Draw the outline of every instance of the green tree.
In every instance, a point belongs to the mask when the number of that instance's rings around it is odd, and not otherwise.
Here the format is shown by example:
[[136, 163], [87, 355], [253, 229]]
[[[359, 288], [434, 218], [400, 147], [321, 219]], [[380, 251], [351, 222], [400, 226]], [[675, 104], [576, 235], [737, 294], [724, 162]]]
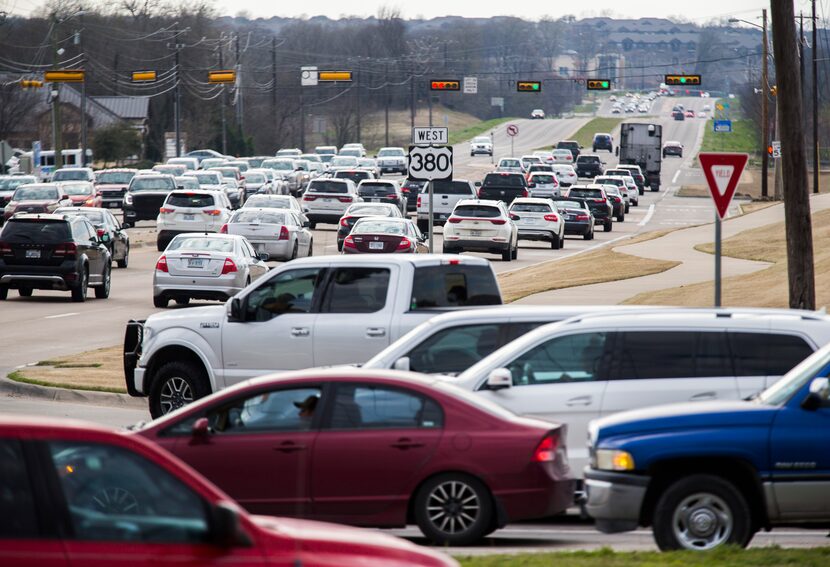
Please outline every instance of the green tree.
[[100, 129], [95, 132], [92, 143], [92, 149], [96, 158], [103, 161], [105, 166], [111, 162], [118, 162], [141, 152], [141, 139], [137, 130], [125, 124], [114, 124]]

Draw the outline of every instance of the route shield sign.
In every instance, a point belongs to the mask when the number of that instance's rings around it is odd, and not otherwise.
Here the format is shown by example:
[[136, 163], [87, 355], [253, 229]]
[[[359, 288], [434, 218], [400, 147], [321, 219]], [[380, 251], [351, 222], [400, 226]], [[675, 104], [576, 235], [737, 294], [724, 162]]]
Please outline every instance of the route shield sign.
[[724, 218], [735, 192], [738, 182], [748, 160], [748, 154], [742, 153], [700, 153], [698, 157], [705, 176], [720, 219]]
[[423, 180], [427, 181], [438, 180], [451, 180], [453, 172], [453, 150], [451, 146], [413, 146], [409, 146], [408, 163], [408, 178], [412, 180]]

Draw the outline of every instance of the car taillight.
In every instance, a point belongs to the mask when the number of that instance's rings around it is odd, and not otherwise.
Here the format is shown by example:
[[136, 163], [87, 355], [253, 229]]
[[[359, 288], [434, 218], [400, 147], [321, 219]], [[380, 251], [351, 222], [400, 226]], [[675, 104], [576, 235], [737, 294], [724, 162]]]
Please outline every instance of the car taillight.
[[10, 244], [6, 242], [0, 242], [0, 254], [11, 254], [12, 250]]
[[223, 265], [221, 273], [223, 275], [230, 273], [237, 272], [237, 267], [231, 258], [226, 258]]
[[219, 231], [219, 233], [226, 234], [228, 233], [228, 226], [227, 224], [223, 224]]
[[455, 223], [459, 223], [463, 220], [459, 217], [456, 217], [452, 216], [447, 219], [447, 222], [455, 224]]
[[523, 189], [522, 196], [523, 197], [528, 197], [529, 195], [529, 193], [527, 189]]
[[106, 231], [103, 229], [100, 228], [96, 230], [97, 236], [100, 238], [102, 238]]
[[543, 218], [547, 221], [551, 221], [555, 222], [558, 221], [558, 216], [555, 214], [545, 214]]
[[580, 214], [576, 216], [576, 220], [589, 220], [589, 215], [585, 214]]
[[614, 197], [614, 201], [617, 203], [620, 203], [621, 202], [621, 198], [617, 197]]
[[599, 199], [594, 199], [593, 201], [597, 203], [605, 203], [605, 199], [601, 198]]
[[352, 217], [344, 217], [346, 216], [342, 217], [339, 224], [344, 227], [348, 227], [350, 226], [348, 222]]
[[353, 197], [349, 196], [347, 197], [338, 197], [338, 199], [340, 202], [347, 203], [352, 203], [353, 201]]
[[203, 210], [203, 213], [210, 216], [217, 216], [221, 215], [221, 210], [215, 209], [211, 209], [207, 210]]
[[407, 249], [411, 247], [411, 242], [408, 238], [402, 237], [397, 247], [398, 251], [399, 250]]
[[53, 250], [53, 256], [62, 256], [71, 257], [75, 255], [77, 251], [77, 247], [74, 242], [65, 243], [57, 244]]
[[347, 236], [344, 240], [343, 247], [345, 248], [356, 249], [356, 246], [353, 240], [352, 236]]
[[495, 225], [503, 225], [507, 223], [506, 219], [491, 219], [490, 222]]
[[421, 207], [421, 197], [420, 194], [417, 198], [417, 202], [416, 205], [417, 207]]
[[162, 255], [157, 262], [156, 267], [155, 266], [156, 271], [159, 271], [167, 273], [168, 271], [168, 267], [167, 263], [166, 256]]
[[316, 196], [312, 196], [307, 194], [305, 194], [302, 200], [305, 201], [314, 201], [318, 198]]
[[552, 436], [548, 435], [541, 440], [534, 451], [532, 461], [541, 463], [546, 462], [553, 462], [555, 459], [555, 455], [557, 447], [556, 439]]
[[389, 194], [384, 197], [391, 200], [395, 200], [397, 199], [397, 195], [393, 194]]
[[281, 226], [279, 234], [278, 240], [288, 240], [289, 238], [289, 232], [286, 226]]
[[173, 213], [174, 211], [174, 209], [167, 208], [163, 207], [162, 206], [159, 210], [160, 213], [163, 214]]

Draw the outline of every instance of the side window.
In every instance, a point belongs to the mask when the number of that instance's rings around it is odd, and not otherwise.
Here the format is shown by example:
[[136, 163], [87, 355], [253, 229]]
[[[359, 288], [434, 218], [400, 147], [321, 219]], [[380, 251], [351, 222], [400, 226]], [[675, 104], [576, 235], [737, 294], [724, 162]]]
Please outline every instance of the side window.
[[288, 271], [275, 276], [252, 292], [247, 297], [245, 318], [249, 321], [266, 321], [272, 318], [285, 313], [307, 313], [311, 310], [320, 275], [321, 268], [309, 268]]
[[656, 379], [694, 377], [694, 357], [696, 345], [696, 332], [654, 331], [629, 331], [621, 334], [620, 356], [620, 366], [618, 379]]
[[410, 309], [414, 310], [438, 307], [460, 307], [478, 305], [501, 305], [501, 295], [491, 268], [487, 266], [465, 265], [440, 265], [415, 268]]
[[729, 345], [724, 332], [720, 331], [699, 332], [695, 357], [695, 376], [700, 378], [711, 377], [727, 377], [735, 375], [732, 356], [730, 352]]
[[813, 349], [800, 336], [779, 334], [739, 332], [729, 333], [735, 364], [735, 375], [740, 376], [776, 376], [783, 375], [812, 353]]
[[271, 391], [238, 400], [208, 415], [209, 423], [215, 434], [242, 434], [248, 432], [279, 431], [300, 431], [310, 429], [313, 417], [321, 397], [321, 388], [313, 387]]
[[209, 529], [206, 503], [181, 481], [154, 463], [121, 447], [77, 441], [48, 443], [55, 470], [68, 506], [75, 539], [90, 541], [119, 541], [149, 543], [202, 543], [208, 541]]
[[408, 353], [410, 360], [410, 369], [416, 372], [450, 374], [460, 373], [490, 354], [499, 347], [500, 326], [496, 324], [460, 326], [444, 329], [436, 333], [417, 346]]
[[505, 333], [502, 344], [498, 344], [499, 348], [504, 345], [545, 324], [551, 323], [554, 321], [538, 321], [536, 322], [511, 323], [506, 326]]
[[555, 337], [542, 344], [535, 347], [520, 356], [507, 366], [511, 370], [514, 386], [527, 385], [592, 381], [605, 379], [605, 357], [610, 341], [611, 333], [601, 332], [593, 332]]
[[37, 520], [33, 491], [30, 481], [30, 476], [27, 472], [21, 445], [17, 439], [0, 439], [0, 540], [6, 539], [33, 538], [39, 536], [39, 526]]
[[330, 281], [322, 310], [329, 313], [371, 313], [379, 311], [385, 307], [390, 277], [390, 270], [383, 268], [338, 268], [334, 272]]
[[400, 389], [362, 385], [339, 384], [336, 391], [331, 418], [330, 428], [337, 429], [427, 428], [432, 429], [443, 427], [443, 413], [440, 407], [434, 400]]

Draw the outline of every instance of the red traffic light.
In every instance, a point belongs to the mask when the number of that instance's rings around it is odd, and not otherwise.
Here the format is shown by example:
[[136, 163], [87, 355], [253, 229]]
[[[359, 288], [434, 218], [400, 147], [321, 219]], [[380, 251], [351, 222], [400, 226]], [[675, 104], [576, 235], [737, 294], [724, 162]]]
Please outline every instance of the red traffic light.
[[444, 91], [460, 91], [460, 81], [456, 80], [432, 80], [430, 85], [431, 90]]

